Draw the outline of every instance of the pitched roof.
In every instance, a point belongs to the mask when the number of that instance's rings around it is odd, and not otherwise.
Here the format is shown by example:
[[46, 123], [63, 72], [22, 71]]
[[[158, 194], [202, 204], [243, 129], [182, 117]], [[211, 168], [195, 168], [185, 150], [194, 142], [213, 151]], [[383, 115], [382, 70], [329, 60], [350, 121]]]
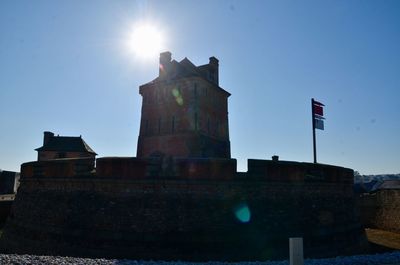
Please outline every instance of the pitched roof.
[[[185, 57], [184, 59], [179, 62], [175, 60], [172, 61], [171, 64], [170, 70], [174, 76], [175, 75], [177, 78], [188, 77], [201, 77], [205, 79], [206, 79], [206, 76], [203, 76], [203, 75], [197, 68], [189, 59]], [[160, 77], [157, 78], [160, 79]]]
[[59, 136], [55, 136], [50, 138], [48, 142], [41, 147], [34, 150], [39, 151], [48, 151], [69, 152], [86, 152], [91, 153], [97, 155], [84, 140], [80, 137]]

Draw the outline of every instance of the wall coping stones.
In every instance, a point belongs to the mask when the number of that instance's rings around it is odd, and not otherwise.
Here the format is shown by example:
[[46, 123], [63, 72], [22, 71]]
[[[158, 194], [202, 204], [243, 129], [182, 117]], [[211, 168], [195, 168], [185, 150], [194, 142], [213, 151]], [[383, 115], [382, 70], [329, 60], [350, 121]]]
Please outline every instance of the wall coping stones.
[[95, 172], [93, 172], [95, 165], [95, 158], [66, 158], [64, 159], [58, 159], [42, 161], [38, 161], [23, 163], [21, 166], [21, 178], [34, 177], [68, 177], [85, 176], [89, 176]]
[[349, 185], [353, 185], [353, 170], [347, 168], [330, 165], [290, 161], [278, 161], [270, 160], [248, 159], [248, 172], [237, 172], [237, 159], [210, 158], [196, 158], [162, 157], [148, 158], [144, 159], [133, 157], [103, 157], [95, 160], [91, 158], [71, 158], [46, 161], [38, 161], [25, 163], [21, 165], [21, 178], [33, 177], [42, 178], [74, 178], [79, 177], [121, 179], [147, 179], [212, 180], [219, 180], [230, 181], [238, 179], [242, 179], [246, 181], [255, 180], [262, 180], [272, 182], [305, 183], [313, 182], [324, 183], [341, 183]]

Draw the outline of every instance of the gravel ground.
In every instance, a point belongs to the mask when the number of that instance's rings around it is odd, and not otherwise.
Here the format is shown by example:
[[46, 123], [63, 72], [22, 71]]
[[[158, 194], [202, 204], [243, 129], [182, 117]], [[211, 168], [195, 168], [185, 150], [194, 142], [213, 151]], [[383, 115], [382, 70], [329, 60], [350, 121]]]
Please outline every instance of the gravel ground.
[[[90, 259], [66, 257], [41, 256], [23, 255], [10, 255], [0, 254], [0, 264], [34, 265], [44, 264], [55, 265], [73, 264], [80, 265], [196, 265], [200, 264], [217, 265], [287, 265], [290, 263], [286, 260], [282, 261], [250, 262], [238, 262], [234, 263], [222, 262], [212, 262], [212, 261], [204, 263], [184, 262], [179, 261], [175, 262], [155, 261], [116, 260], [98, 259]], [[372, 265], [395, 264], [400, 264], [400, 251], [382, 254], [353, 256], [332, 258], [330, 259], [306, 259], [304, 265]]]

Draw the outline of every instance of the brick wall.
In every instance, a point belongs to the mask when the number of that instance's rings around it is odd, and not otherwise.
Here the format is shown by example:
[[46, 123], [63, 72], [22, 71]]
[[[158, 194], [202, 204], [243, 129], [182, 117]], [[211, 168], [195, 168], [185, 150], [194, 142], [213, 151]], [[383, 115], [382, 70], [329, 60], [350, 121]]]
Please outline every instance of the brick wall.
[[365, 194], [360, 196], [357, 201], [357, 204], [360, 209], [362, 222], [365, 227], [374, 228], [400, 233], [400, 190], [396, 189], [387, 189], [385, 190], [379, 190], [375, 193], [371, 194]]

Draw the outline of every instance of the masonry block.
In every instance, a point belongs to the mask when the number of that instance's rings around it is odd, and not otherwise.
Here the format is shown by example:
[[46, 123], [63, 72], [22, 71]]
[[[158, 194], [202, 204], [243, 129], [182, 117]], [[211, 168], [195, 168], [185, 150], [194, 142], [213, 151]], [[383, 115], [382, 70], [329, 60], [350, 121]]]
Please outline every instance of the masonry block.
[[270, 181], [287, 182], [298, 182], [296, 183], [309, 182], [335, 183], [352, 184], [353, 182], [353, 170], [346, 168], [322, 164], [307, 163], [291, 161], [280, 161], [266, 160], [248, 159], [248, 178], [261, 179]]
[[91, 175], [92, 171], [93, 171], [95, 162], [94, 158], [69, 158], [65, 159], [59, 159], [44, 161], [38, 161], [25, 163], [21, 165], [21, 178], [38, 177], [59, 178], [74, 177], [78, 176]]
[[236, 159], [228, 159], [206, 158], [203, 159], [199, 158], [186, 158], [184, 159], [175, 159], [176, 167], [180, 178], [189, 179], [204, 179], [227, 180], [231, 180], [235, 177], [236, 173], [236, 169], [237, 163]]
[[141, 179], [145, 178], [146, 172], [146, 166], [147, 164], [145, 160], [140, 159], [132, 157], [106, 157], [102, 158], [98, 158], [96, 161], [96, 173], [98, 177], [105, 178], [120, 178], [137, 179]]

